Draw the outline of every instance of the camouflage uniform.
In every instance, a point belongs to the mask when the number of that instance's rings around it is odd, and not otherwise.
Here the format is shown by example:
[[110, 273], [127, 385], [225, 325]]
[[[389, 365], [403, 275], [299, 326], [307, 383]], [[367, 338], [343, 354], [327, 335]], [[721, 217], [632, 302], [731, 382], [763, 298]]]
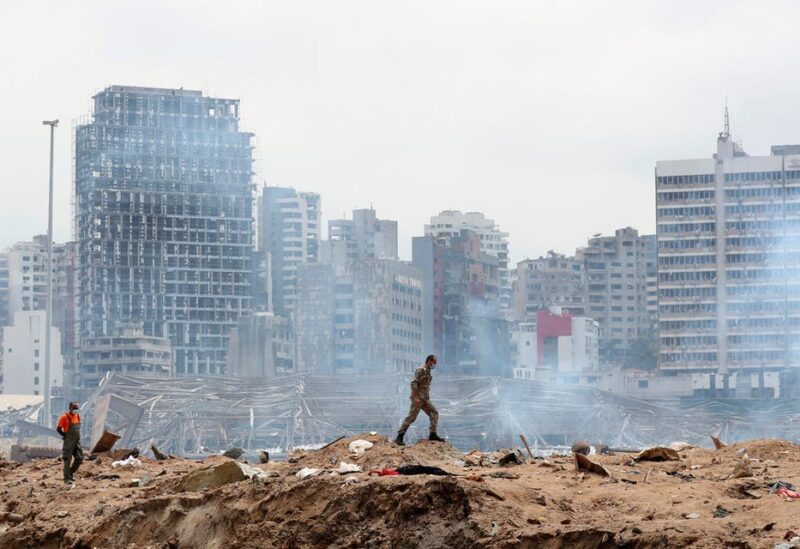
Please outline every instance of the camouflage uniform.
[[411, 393], [410, 398], [411, 402], [410, 411], [400, 427], [400, 433], [404, 434], [410, 426], [416, 419], [421, 409], [429, 416], [430, 422], [430, 433], [433, 434], [437, 432], [438, 420], [438, 411], [430, 401], [430, 388], [432, 377], [431, 368], [426, 364], [422, 364], [417, 369], [411, 384]]

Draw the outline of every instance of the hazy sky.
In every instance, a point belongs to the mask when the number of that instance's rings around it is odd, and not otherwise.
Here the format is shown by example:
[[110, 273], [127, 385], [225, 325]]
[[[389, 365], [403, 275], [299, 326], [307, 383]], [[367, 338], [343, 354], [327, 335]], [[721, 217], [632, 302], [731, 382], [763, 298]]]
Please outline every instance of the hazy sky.
[[374, 206], [380, 217], [399, 220], [402, 253], [410, 255], [410, 236], [420, 234], [427, 219], [441, 209], [482, 210], [511, 235], [512, 260], [541, 255], [550, 249], [570, 253], [592, 234], [628, 225], [654, 232], [653, 168], [656, 160], [710, 156], [722, 123], [723, 103], [728, 96], [734, 134], [750, 154], [768, 154], [771, 143], [800, 143], [800, 71], [796, 70], [800, 2], [665, 2], [402, 1], [226, 1], [5, 1], [0, 24], [1, 105], [0, 130], [0, 247], [46, 231], [48, 137], [43, 118], [60, 118], [57, 136], [55, 235], [59, 242], [71, 237], [70, 203], [72, 126], [89, 113], [91, 94], [111, 84], [193, 88], [242, 100], [242, 127], [256, 133], [256, 180], [321, 192], [325, 221], [357, 207]]

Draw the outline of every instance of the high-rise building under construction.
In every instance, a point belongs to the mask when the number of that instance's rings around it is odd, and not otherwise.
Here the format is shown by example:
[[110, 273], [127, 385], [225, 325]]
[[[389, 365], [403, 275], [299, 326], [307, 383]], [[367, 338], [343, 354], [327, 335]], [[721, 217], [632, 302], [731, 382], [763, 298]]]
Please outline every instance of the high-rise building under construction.
[[212, 375], [224, 373], [229, 333], [241, 314], [251, 309], [251, 266], [253, 246], [251, 133], [239, 131], [239, 100], [208, 97], [195, 90], [110, 86], [93, 97], [92, 121], [75, 128], [75, 238], [77, 247], [78, 341], [111, 335], [120, 328], [135, 322], [142, 326], [145, 335], [170, 338], [175, 375]]

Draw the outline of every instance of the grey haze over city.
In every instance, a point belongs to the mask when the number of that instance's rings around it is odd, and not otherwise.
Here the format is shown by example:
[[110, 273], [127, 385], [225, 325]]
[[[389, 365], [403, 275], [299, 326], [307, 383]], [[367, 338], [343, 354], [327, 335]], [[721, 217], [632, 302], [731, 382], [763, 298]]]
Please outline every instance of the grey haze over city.
[[111, 84], [201, 89], [211, 96], [240, 98], [243, 129], [255, 132], [255, 181], [321, 192], [325, 221], [372, 204], [382, 217], [399, 221], [400, 256], [410, 258], [410, 236], [419, 235], [430, 216], [443, 209], [483, 211], [512, 236], [510, 250], [513, 262], [554, 249], [568, 254], [594, 233], [611, 234], [616, 227], [633, 226], [646, 233], [655, 231], [653, 165], [660, 158], [705, 158], [711, 154], [727, 96], [734, 134], [751, 154], [768, 154], [770, 144], [797, 142], [800, 114], [795, 107], [800, 78], [794, 69], [797, 2], [728, 2], [719, 2], [261, 2], [16, 2], [4, 4], [0, 40], [4, 82], [0, 94], [3, 104], [0, 247], [46, 232], [48, 135], [42, 119], [57, 117], [55, 241], [71, 239], [72, 126], [90, 113], [90, 96]]

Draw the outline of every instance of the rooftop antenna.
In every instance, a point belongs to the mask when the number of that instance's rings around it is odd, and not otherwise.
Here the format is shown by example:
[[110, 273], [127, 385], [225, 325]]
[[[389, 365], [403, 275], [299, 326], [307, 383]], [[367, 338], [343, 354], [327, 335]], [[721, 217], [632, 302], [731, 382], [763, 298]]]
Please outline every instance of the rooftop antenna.
[[730, 131], [729, 114], [728, 109], [727, 98], [726, 96], [725, 102], [724, 125], [723, 137], [729, 137], [730, 135]]

